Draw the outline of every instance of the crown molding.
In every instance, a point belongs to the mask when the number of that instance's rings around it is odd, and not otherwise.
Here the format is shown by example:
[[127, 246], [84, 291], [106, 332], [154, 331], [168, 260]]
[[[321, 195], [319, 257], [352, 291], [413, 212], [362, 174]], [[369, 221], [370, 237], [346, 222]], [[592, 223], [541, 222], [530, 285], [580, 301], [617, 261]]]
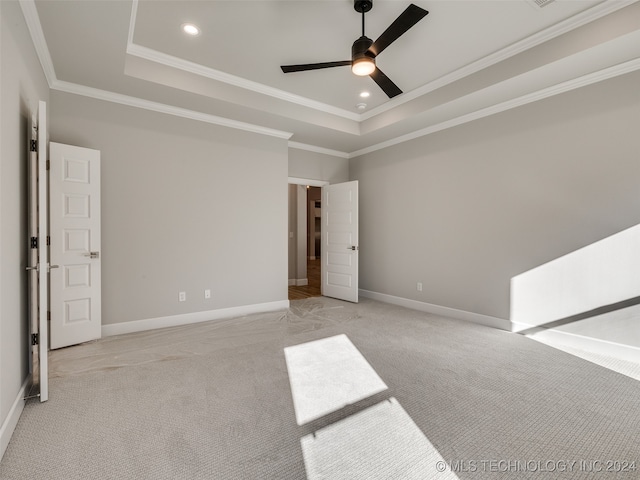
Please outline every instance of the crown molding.
[[640, 70], [640, 57], [632, 60], [588, 74], [500, 103], [421, 129], [408, 134], [402, 135], [386, 141], [349, 153], [349, 158], [354, 158], [421, 137], [508, 110], [566, 92], [635, 71]]
[[290, 148], [308, 151], [321, 154], [328, 155], [341, 158], [349, 158], [349, 153], [340, 151], [302, 143], [297, 142], [289, 141], [288, 146]]
[[608, 0], [572, 17], [526, 38], [479, 60], [391, 100], [365, 113], [359, 114], [271, 87], [163, 53], [134, 43], [133, 41], [138, 4], [138, 0], [133, 0], [127, 53], [154, 62], [265, 95], [358, 122], [367, 120], [447, 85], [507, 59], [570, 31], [603, 17], [640, 0]]
[[43, 32], [34, 0], [20, 0], [19, 3], [23, 13], [24, 18], [41, 65], [50, 88], [57, 78], [46, 40]]
[[360, 115], [362, 121], [366, 120], [411, 101], [417, 98], [507, 59], [559, 36], [601, 18], [625, 7], [635, 3], [640, 0], [608, 0], [574, 16], [558, 23], [511, 45], [413, 90]]
[[[303, 105], [312, 108], [335, 110], [348, 114], [347, 118], [358, 121], [369, 118], [442, 86], [578, 27], [639, 1], [635, 0], [608, 0], [584, 12], [455, 72], [404, 95], [364, 114], [356, 114], [230, 75], [133, 44], [133, 39], [138, 0], [133, 0], [129, 32], [127, 52], [133, 54], [150, 55], [164, 61], [176, 60], [177, 68], [191, 66], [197, 75], [203, 68], [205, 73], [218, 73], [228, 79], [238, 79], [240, 88], [247, 88], [252, 85], [271, 89], [271, 94], [282, 93], [282, 100], [293, 102], [297, 99], [303, 101]], [[56, 90], [203, 122], [289, 140], [294, 134], [248, 123], [116, 93], [58, 80], [42, 28], [34, 0], [18, 0], [39, 60], [50, 88]], [[640, 69], [640, 58], [595, 72], [503, 102], [358, 150], [348, 153], [296, 142], [288, 142], [289, 147], [343, 158], [353, 158], [427, 135], [555, 95]], [[339, 114], [332, 111], [322, 110], [328, 113]], [[157, 59], [147, 58], [152, 61]]]
[[[151, 101], [59, 80], [57, 78], [46, 40], [42, 28], [34, 0], [20, 0], [19, 2], [27, 26], [50, 89], [134, 107], [217, 125], [289, 140], [293, 134], [291, 133], [251, 124], [191, 110]], [[135, 8], [132, 12], [132, 25], [135, 21]], [[133, 32], [130, 28], [129, 39], [133, 37]], [[137, 5], [137, 0], [133, 2]]]
[[127, 54], [200, 76], [264, 95], [312, 109], [355, 121], [360, 121], [360, 115], [326, 104], [252, 81], [186, 60], [135, 44], [128, 44], [127, 49]]
[[135, 56], [173, 68], [181, 70], [244, 89], [306, 107], [355, 121], [361, 121], [361, 115], [330, 105], [272, 87], [192, 62], [136, 44], [133, 42], [138, 6], [138, 0], [133, 0], [126, 53]]
[[133, 44], [135, 24], [136, 24], [138, 6], [139, 0], [132, 0], [132, 9], [131, 13], [129, 26], [128, 33], [127, 47]]
[[81, 85], [64, 81], [56, 80], [51, 89], [119, 104], [143, 109], [221, 126], [274, 137], [288, 140], [293, 135], [292, 133], [268, 128], [213, 115], [151, 101]]

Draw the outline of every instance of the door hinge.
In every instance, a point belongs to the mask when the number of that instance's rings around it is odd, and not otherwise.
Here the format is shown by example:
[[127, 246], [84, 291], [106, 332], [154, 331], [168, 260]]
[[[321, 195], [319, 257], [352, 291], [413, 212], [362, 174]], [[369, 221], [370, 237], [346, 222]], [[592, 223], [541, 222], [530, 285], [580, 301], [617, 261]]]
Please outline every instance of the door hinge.
[[36, 237], [30, 237], [30, 248], [35, 249], [39, 248], [38, 247], [38, 238]]
[[33, 333], [31, 336], [31, 344], [34, 345], [34, 346], [39, 344], [39, 334], [37, 333]]
[[46, 239], [46, 245], [49, 246], [50, 246], [51, 242], [50, 236], [47, 236]]
[[50, 321], [51, 319], [51, 312], [49, 311], [47, 311], [47, 320]]
[[50, 170], [50, 162], [48, 159], [46, 162], [46, 170]]
[[36, 152], [37, 150], [37, 140], [32, 139], [31, 141], [30, 139], [30, 151], [32, 152]]

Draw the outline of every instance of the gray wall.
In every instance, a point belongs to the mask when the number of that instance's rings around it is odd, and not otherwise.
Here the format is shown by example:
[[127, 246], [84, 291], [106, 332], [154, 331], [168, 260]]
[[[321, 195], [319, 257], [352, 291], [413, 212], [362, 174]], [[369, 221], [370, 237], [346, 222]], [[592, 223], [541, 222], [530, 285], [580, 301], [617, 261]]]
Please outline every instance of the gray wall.
[[28, 375], [28, 314], [27, 291], [27, 190], [27, 143], [29, 136], [29, 122], [40, 100], [48, 101], [49, 90], [17, 2], [1, 1], [0, 6], [0, 93], [1, 120], [0, 131], [0, 309], [0, 425], [3, 425], [24, 381]]
[[[356, 158], [350, 161], [350, 178], [360, 182], [360, 284], [363, 289], [505, 319], [509, 319], [509, 282], [512, 277], [640, 222], [640, 88], [640, 73], [633, 73]], [[424, 286], [423, 292], [418, 292], [415, 285], [420, 281]]]
[[349, 159], [294, 148], [290, 148], [288, 164], [289, 172], [289, 176], [298, 178], [327, 181], [330, 183], [341, 183], [349, 180]]
[[[102, 161], [102, 283], [103, 325], [231, 307], [287, 300], [287, 141], [58, 92], [51, 92], [51, 140], [100, 150]], [[178, 291], [186, 291], [187, 302], [178, 303]], [[212, 289], [212, 299], [204, 300], [203, 289]]]

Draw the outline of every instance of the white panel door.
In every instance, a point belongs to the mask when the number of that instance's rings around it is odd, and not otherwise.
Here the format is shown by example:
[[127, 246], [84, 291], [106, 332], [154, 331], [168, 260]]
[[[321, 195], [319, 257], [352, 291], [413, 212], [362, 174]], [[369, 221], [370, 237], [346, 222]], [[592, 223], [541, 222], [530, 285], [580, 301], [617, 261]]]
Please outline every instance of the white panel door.
[[51, 142], [50, 147], [50, 212], [51, 262], [60, 266], [51, 272], [51, 348], [55, 349], [88, 341], [101, 337], [101, 267], [100, 250], [101, 246], [100, 229], [100, 151]]
[[322, 295], [358, 303], [358, 181], [344, 183], [326, 186], [322, 190], [322, 246], [321, 250], [322, 266]]
[[[29, 290], [30, 334], [31, 350], [30, 363], [33, 387], [38, 387], [40, 402], [48, 400], [48, 321], [49, 291], [48, 282], [49, 270], [47, 240], [48, 232], [48, 210], [47, 173], [46, 166], [47, 154], [46, 103], [40, 100], [37, 117], [33, 119], [30, 147], [29, 164], [29, 236], [30, 255], [28, 269], [29, 273]], [[35, 394], [29, 391], [29, 395]]]

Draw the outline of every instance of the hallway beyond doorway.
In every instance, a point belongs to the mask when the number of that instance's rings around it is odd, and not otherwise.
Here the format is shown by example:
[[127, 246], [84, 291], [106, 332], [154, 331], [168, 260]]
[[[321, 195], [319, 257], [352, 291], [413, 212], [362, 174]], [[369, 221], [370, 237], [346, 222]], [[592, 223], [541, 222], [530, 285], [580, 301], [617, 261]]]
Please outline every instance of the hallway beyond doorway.
[[288, 296], [289, 300], [296, 300], [314, 297], [322, 296], [320, 283], [321, 277], [321, 261], [319, 258], [313, 260], [307, 259], [307, 271], [308, 285], [304, 286], [288, 286]]

